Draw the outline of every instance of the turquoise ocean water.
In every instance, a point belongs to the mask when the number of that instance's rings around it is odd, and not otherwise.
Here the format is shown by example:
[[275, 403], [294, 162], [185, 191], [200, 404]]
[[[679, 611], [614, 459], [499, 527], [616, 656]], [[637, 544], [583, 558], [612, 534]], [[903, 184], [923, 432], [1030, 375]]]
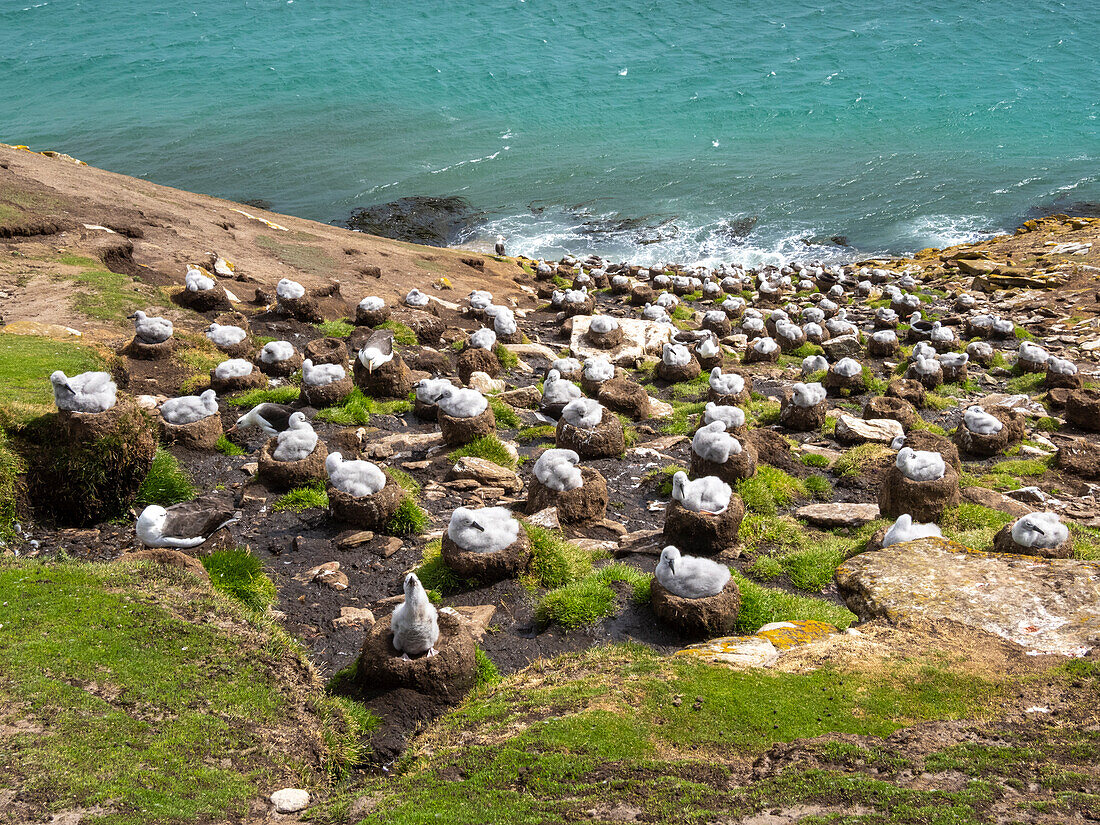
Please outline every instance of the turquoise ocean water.
[[477, 247], [502, 231], [510, 252], [549, 255], [590, 250], [633, 261], [721, 259], [746, 261], [855, 254], [827, 246], [807, 250], [801, 238], [843, 235], [862, 252], [899, 252], [960, 241], [1014, 226], [1032, 206], [1068, 201], [1100, 201], [1100, 2], [956, 0], [806, 3], [789, 0], [672, 0], [611, 4], [557, 0], [495, 0], [412, 3], [389, 0], [191, 0], [153, 4], [125, 0], [0, 0], [0, 140], [63, 150], [98, 166], [168, 184], [236, 199], [263, 198], [277, 210], [324, 221], [343, 220], [354, 208], [410, 195], [462, 195], [484, 216], [466, 242]]

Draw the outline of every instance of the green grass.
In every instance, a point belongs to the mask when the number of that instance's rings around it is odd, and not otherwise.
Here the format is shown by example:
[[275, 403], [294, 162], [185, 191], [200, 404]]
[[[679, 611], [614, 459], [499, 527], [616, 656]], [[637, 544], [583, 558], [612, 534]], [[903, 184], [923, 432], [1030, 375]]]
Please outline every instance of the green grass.
[[935, 392], [926, 392], [924, 397], [923, 406], [938, 411], [942, 411], [954, 408], [959, 406], [959, 402], [956, 398], [943, 396]]
[[811, 496], [816, 499], [826, 501], [832, 497], [833, 489], [831, 483], [824, 476], [817, 474], [812, 474], [803, 481], [804, 486]]
[[662, 433], [672, 435], [682, 435], [689, 436], [694, 432], [697, 419], [705, 410], [706, 402], [695, 402], [687, 403], [673, 399], [671, 403], [674, 412], [659, 425]]
[[75, 291], [72, 297], [72, 308], [89, 318], [121, 325], [128, 324], [127, 316], [138, 310], [146, 309], [152, 305], [167, 304], [167, 296], [159, 288], [147, 286], [126, 275], [119, 274], [103, 269], [96, 268], [87, 270], [76, 276], [65, 276], [63, 279], [73, 281]]
[[642, 478], [642, 482], [654, 486], [658, 494], [665, 496], [671, 496], [672, 490], [672, 480], [674, 475], [684, 469], [677, 465], [670, 464], [663, 467], [657, 468], [650, 471]]
[[1023, 373], [1009, 379], [1006, 384], [1006, 392], [1013, 394], [1018, 394], [1033, 395], [1042, 391], [1045, 375], [1044, 373]]
[[780, 621], [816, 620], [831, 624], [846, 630], [857, 618], [843, 606], [810, 596], [799, 595], [764, 586], [744, 577], [736, 571], [730, 571], [738, 584], [741, 594], [741, 604], [737, 624], [738, 633], [750, 634], [767, 624]]
[[1066, 522], [1069, 529], [1074, 549], [1074, 558], [1079, 560], [1092, 561], [1100, 561], [1100, 529], [1083, 526], [1071, 521]]
[[416, 346], [418, 342], [415, 332], [405, 324], [393, 320], [389, 320], [377, 326], [375, 329], [387, 329], [394, 332], [394, 343], [403, 346]]
[[736, 491], [749, 511], [773, 516], [778, 509], [791, 503], [794, 499], [807, 497], [808, 490], [804, 482], [771, 465], [759, 464], [755, 475], [750, 478], [737, 481]]
[[252, 554], [246, 546], [217, 550], [202, 559], [202, 564], [210, 576], [212, 585], [218, 590], [235, 599], [250, 610], [262, 613], [276, 601], [276, 589], [274, 584], [264, 573], [262, 562]]
[[749, 403], [747, 411], [758, 426], [765, 426], [777, 423], [779, 420], [781, 406], [779, 402], [763, 397], [757, 398], [755, 393]]
[[191, 573], [152, 564], [109, 564], [0, 562], [0, 620], [5, 638], [0, 653], [0, 726], [25, 721], [26, 732], [6, 733], [0, 747], [0, 775], [30, 808], [29, 818], [41, 822], [62, 811], [97, 809], [93, 819], [102, 825], [235, 821], [247, 819], [251, 801], [266, 796], [274, 786], [319, 787], [330, 781], [322, 769], [359, 761], [358, 728], [352, 730], [343, 708], [322, 695], [299, 648], [281, 629], [196, 580]]
[[519, 362], [519, 358], [502, 344], [498, 343], [494, 345], [493, 352], [497, 357], [502, 367], [506, 371], [511, 370], [517, 366]]
[[20, 474], [24, 469], [22, 459], [11, 447], [7, 433], [0, 428], [0, 541], [10, 540], [15, 534], [14, 526], [18, 520], [16, 504]]
[[977, 550], [988, 550], [992, 548], [993, 536], [1005, 525], [1014, 522], [1015, 518], [1005, 513], [973, 503], [963, 503], [945, 511], [938, 521], [945, 537]]
[[1015, 337], [1020, 341], [1034, 341], [1038, 340], [1036, 336], [1029, 332], [1021, 326], [1017, 325], [1014, 330]]
[[554, 440], [556, 432], [556, 427], [551, 424], [543, 424], [520, 429], [516, 437], [518, 441], [525, 442], [539, 440]]
[[501, 440], [494, 435], [485, 435], [449, 453], [448, 458], [452, 463], [463, 457], [470, 456], [484, 459], [509, 469], [515, 470], [517, 465], [516, 460]]
[[1001, 461], [990, 467], [993, 473], [1011, 476], [1033, 477], [1040, 476], [1046, 473], [1052, 460], [1051, 458], [1042, 458], [1040, 459], [1016, 459]]
[[892, 454], [888, 448], [880, 444], [866, 443], [849, 448], [834, 463], [833, 470], [837, 475], [850, 477], [860, 475], [867, 466], [877, 462]]
[[830, 461], [826, 456], [813, 453], [806, 453], [801, 456], [801, 460], [804, 465], [814, 468], [825, 468], [829, 466]]
[[317, 419], [344, 426], [360, 426], [368, 424], [372, 415], [400, 415], [412, 410], [412, 402], [406, 399], [400, 399], [388, 401], [381, 401], [365, 396], [359, 388], [355, 388], [337, 405], [331, 406], [319, 411], [316, 416]]
[[402, 500], [394, 514], [387, 523], [386, 530], [388, 534], [396, 536], [406, 536], [420, 534], [425, 530], [429, 522], [429, 518], [427, 514], [417, 503], [413, 494], [408, 494]]
[[449, 568], [444, 561], [441, 554], [441, 539], [435, 539], [426, 544], [422, 552], [421, 562], [415, 571], [425, 589], [444, 595], [448, 595], [460, 591], [472, 583], [464, 581]]
[[53, 371], [60, 370], [71, 376], [85, 371], [104, 370], [104, 361], [95, 350], [77, 343], [35, 336], [0, 333], [0, 423], [4, 426], [18, 426], [35, 417], [55, 410], [52, 386], [48, 378]]
[[258, 404], [265, 403], [289, 404], [297, 400], [301, 391], [295, 386], [280, 386], [272, 388], [260, 388], [243, 392], [232, 394], [223, 399], [228, 406], [233, 407], [250, 409]]
[[294, 488], [276, 500], [272, 506], [272, 511], [290, 510], [294, 512], [301, 513], [308, 509], [328, 507], [329, 501], [324, 482], [318, 480], [309, 484]]
[[356, 327], [346, 317], [338, 320], [327, 320], [313, 325], [317, 330], [327, 337], [343, 339], [349, 337]]
[[611, 615], [617, 610], [618, 604], [616, 595], [610, 584], [614, 582], [625, 582], [633, 587], [633, 600], [640, 603], [648, 600], [651, 576], [620, 562], [615, 562], [592, 572], [583, 578], [549, 591], [538, 600], [535, 610], [536, 620], [544, 626], [554, 623], [569, 629], [573, 629], [594, 624]]
[[509, 405], [498, 397], [490, 397], [488, 400], [489, 405], [492, 409], [498, 429], [502, 428], [509, 429], [515, 429], [520, 427], [522, 423], [516, 411]]
[[568, 541], [560, 533], [524, 522], [523, 526], [531, 543], [532, 554], [527, 573], [522, 580], [529, 589], [542, 588], [559, 588], [581, 579], [592, 571], [593, 558], [591, 553]]
[[477, 688], [487, 687], [493, 685], [500, 681], [502, 677], [497, 667], [480, 647], [475, 647], [476, 682], [475, 684]]
[[247, 454], [246, 450], [231, 441], [223, 434], [218, 439], [215, 445], [215, 449], [221, 454], [232, 457], [237, 456], [242, 456]]
[[173, 454], [162, 448], [158, 448], [149, 471], [141, 485], [135, 503], [141, 505], [156, 504], [166, 506], [194, 498], [198, 492], [186, 470], [181, 466]]

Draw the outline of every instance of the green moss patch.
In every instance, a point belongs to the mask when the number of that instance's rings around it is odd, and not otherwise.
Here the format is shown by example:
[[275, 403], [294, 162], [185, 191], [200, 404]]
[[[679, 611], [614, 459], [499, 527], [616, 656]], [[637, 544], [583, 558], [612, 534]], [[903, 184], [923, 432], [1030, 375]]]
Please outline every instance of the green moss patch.
[[139, 505], [155, 504], [165, 506], [192, 499], [197, 495], [198, 491], [187, 472], [172, 453], [165, 449], [158, 447], [149, 471], [139, 489], [136, 501]]
[[233, 394], [224, 398], [225, 403], [231, 407], [250, 409], [258, 404], [265, 403], [289, 404], [297, 400], [301, 391], [295, 386], [280, 386], [272, 388], [261, 388]]
[[300, 513], [308, 509], [319, 508], [323, 509], [328, 507], [329, 501], [324, 482], [318, 480], [310, 484], [295, 488], [286, 493], [276, 500], [272, 506], [272, 511], [289, 510]]
[[652, 576], [620, 562], [616, 562], [601, 568], [580, 579], [545, 593], [537, 602], [535, 611], [536, 619], [543, 625], [555, 623], [569, 629], [573, 629], [593, 624], [613, 614], [618, 608], [617, 596], [611, 586], [611, 582], [625, 582], [633, 587], [632, 597], [637, 602], [644, 602], [649, 600], [649, 584]]
[[95, 350], [72, 341], [60, 341], [44, 337], [0, 333], [0, 424], [7, 426], [18, 426], [37, 416], [54, 411], [54, 398], [49, 376], [57, 369], [70, 376], [89, 371], [103, 370], [105, 362]]
[[327, 320], [313, 325], [317, 330], [327, 337], [343, 339], [349, 337], [356, 327], [346, 318], [332, 320]]
[[516, 469], [517, 463], [516, 459], [500, 439], [493, 435], [488, 435], [478, 438], [448, 454], [448, 460], [455, 462], [462, 457], [469, 456], [481, 458], [512, 470]]

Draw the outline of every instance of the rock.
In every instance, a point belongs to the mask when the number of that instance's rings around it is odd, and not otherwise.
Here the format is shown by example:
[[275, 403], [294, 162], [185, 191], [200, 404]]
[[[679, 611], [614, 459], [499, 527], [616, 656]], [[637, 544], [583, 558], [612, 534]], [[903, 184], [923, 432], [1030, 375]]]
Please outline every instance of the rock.
[[514, 408], [527, 409], [533, 409], [537, 408], [541, 397], [537, 387], [533, 385], [531, 386], [519, 388], [505, 392], [501, 396], [502, 400]]
[[983, 397], [975, 403], [987, 410], [997, 407], [1001, 407], [1020, 412], [1030, 416], [1047, 416], [1047, 411], [1040, 402], [1031, 400], [1029, 396], [1021, 394], [1011, 395], [994, 393]]
[[838, 418], [835, 432], [837, 440], [843, 443], [854, 444], [870, 442], [888, 445], [898, 436], [904, 435], [904, 429], [900, 422], [893, 419], [862, 419], [843, 413]]
[[375, 532], [367, 530], [359, 531], [348, 531], [336, 537], [337, 546], [341, 549], [347, 550], [356, 548], [373, 541], [375, 537]]
[[410, 196], [389, 202], [355, 210], [347, 220], [348, 228], [374, 235], [411, 243], [442, 247], [454, 243], [458, 237], [474, 220], [474, 213], [470, 203], [463, 198], [455, 196], [446, 197]]
[[762, 627], [753, 635], [768, 639], [778, 651], [784, 651], [838, 633], [838, 628], [830, 624], [814, 620], [802, 620], [791, 622], [773, 622]]
[[495, 605], [476, 605], [472, 606], [456, 606], [452, 608], [442, 608], [446, 610], [453, 610], [463, 622], [475, 642], [480, 641], [486, 632], [489, 624], [495, 614], [496, 609]]
[[[570, 342], [571, 355], [581, 361], [588, 357], [603, 356], [617, 366], [633, 367], [648, 355], [659, 354], [664, 344], [670, 342], [675, 328], [671, 325], [631, 318], [618, 318], [623, 335], [622, 341], [612, 349], [602, 349], [592, 344], [587, 335], [592, 316], [588, 315], [579, 315], [574, 317]], [[556, 353], [551, 359], [556, 358]]]
[[821, 345], [830, 363], [834, 363], [838, 360], [847, 357], [856, 358], [862, 354], [863, 347], [856, 335], [844, 335], [824, 341]]
[[333, 561], [313, 567], [297, 578], [326, 586], [334, 590], [341, 591], [347, 589], [349, 582], [347, 575], [341, 571], [339, 561]]
[[116, 561], [121, 562], [132, 562], [147, 561], [188, 571], [200, 578], [209, 581], [209, 574], [199, 560], [178, 550], [163, 548], [148, 548], [125, 553]]
[[663, 530], [646, 529], [627, 533], [620, 536], [618, 545], [614, 552], [615, 556], [619, 557], [634, 554], [650, 554], [659, 555], [665, 544]]
[[502, 488], [506, 491], [514, 493], [522, 489], [524, 483], [515, 472], [485, 459], [471, 456], [459, 458], [447, 475], [447, 480], [473, 479], [483, 486], [493, 486]]
[[310, 796], [308, 792], [301, 789], [285, 788], [272, 794], [270, 800], [278, 813], [295, 813], [303, 810], [310, 804]]
[[556, 507], [550, 507], [535, 513], [526, 519], [528, 523], [543, 528], [553, 530], [560, 530], [560, 524]]
[[1029, 513], [1034, 512], [1034, 508], [1005, 496], [998, 492], [981, 487], [970, 486], [962, 489], [961, 494], [967, 501], [1000, 511], [1018, 518]]
[[856, 556], [842, 563], [836, 573], [837, 586], [849, 609], [865, 620], [884, 618], [895, 624], [902, 620], [951, 619], [969, 626], [992, 632], [1035, 652], [1075, 656], [1086, 655], [1100, 639], [1100, 565], [1090, 562], [1001, 555], [976, 551], [940, 538], [927, 538]]
[[878, 504], [839, 503], [803, 505], [794, 513], [795, 517], [805, 519], [815, 525], [827, 528], [842, 527], [857, 527], [880, 517]]
[[340, 607], [340, 616], [332, 620], [331, 624], [334, 629], [353, 628], [358, 628], [374, 624], [375, 619], [372, 611], [366, 608], [350, 607]]
[[505, 385], [503, 381], [492, 378], [486, 373], [478, 371], [473, 371], [469, 377], [467, 383], [469, 387], [485, 394], [501, 393], [504, 389]]
[[534, 358], [544, 360], [550, 363], [559, 358], [556, 351], [542, 344], [529, 343], [527, 344], [504, 344], [505, 348], [511, 353], [521, 357]]
[[707, 642], [693, 645], [677, 651], [674, 655], [683, 657], [694, 658], [712, 664], [722, 664], [731, 665], [739, 668], [766, 667], [774, 663], [778, 657], [778, 651], [769, 639], [758, 636], [745, 637], [733, 636], [714, 639]]

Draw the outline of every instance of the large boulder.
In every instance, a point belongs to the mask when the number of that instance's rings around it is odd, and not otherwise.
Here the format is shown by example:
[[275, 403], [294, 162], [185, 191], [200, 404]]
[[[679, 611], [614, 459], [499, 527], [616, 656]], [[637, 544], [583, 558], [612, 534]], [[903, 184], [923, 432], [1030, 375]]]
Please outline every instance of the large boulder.
[[649, 355], [655, 355], [661, 352], [664, 344], [670, 342], [675, 329], [672, 325], [630, 318], [618, 318], [619, 327], [622, 331], [622, 340], [610, 349], [604, 349], [594, 344], [588, 334], [592, 316], [575, 316], [572, 320], [572, 328], [569, 347], [572, 356], [582, 361], [587, 358], [598, 356], [606, 358], [617, 366], [632, 367]]
[[949, 619], [994, 633], [1035, 652], [1081, 657], [1094, 647], [1100, 635], [1100, 565], [1093, 562], [1046, 559], [979, 552], [941, 538], [927, 538], [856, 556], [842, 563], [835, 572], [838, 589], [847, 606], [862, 620], [885, 619], [891, 622]]

